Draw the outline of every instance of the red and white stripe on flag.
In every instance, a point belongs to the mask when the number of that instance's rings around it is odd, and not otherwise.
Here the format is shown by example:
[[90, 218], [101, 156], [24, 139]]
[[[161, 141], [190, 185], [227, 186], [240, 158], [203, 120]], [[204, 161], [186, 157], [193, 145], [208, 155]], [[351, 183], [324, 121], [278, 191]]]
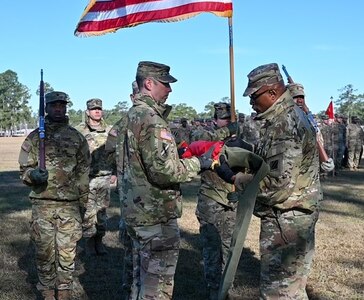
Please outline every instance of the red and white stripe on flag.
[[91, 0], [84, 12], [80, 20], [74, 33], [77, 36], [85, 37], [95, 35], [101, 35], [106, 33], [113, 32], [121, 28], [130, 27], [149, 22], [170, 22], [183, 20], [204, 12], [209, 12], [222, 17], [232, 17], [232, 0], [139, 0]]

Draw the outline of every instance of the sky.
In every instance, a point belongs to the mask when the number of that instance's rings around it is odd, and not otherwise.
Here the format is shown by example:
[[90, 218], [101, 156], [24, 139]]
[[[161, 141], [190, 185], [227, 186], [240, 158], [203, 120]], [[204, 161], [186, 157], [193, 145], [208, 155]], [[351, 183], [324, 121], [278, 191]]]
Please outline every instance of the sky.
[[[28, 87], [32, 96], [29, 102], [34, 112], [38, 110], [39, 97], [35, 94], [39, 86], [41, 68], [44, 73], [44, 78], [54, 89], [68, 93], [76, 110], [85, 108], [87, 99], [98, 97], [103, 100], [104, 109], [112, 109], [120, 101], [129, 101], [129, 95], [139, 61], [152, 61], [168, 64], [171, 68], [170, 73], [179, 80], [172, 84], [172, 92], [167, 100], [168, 104], [184, 103], [203, 113], [205, 105], [212, 101], [218, 102], [225, 97], [230, 97], [230, 65], [228, 19], [205, 13], [183, 21], [171, 23], [147, 23], [131, 28], [120, 29], [115, 33], [85, 38], [75, 37], [73, 33], [88, 1], [84, 0], [73, 0], [51, 1], [47, 0], [27, 1], [2, 0], [2, 8], [0, 12], [0, 73], [10, 69], [18, 74], [18, 81]], [[364, 2], [356, 0], [256, 1], [233, 0], [233, 81], [236, 109], [240, 112], [251, 114], [249, 98], [242, 95], [248, 83], [247, 74], [258, 65], [276, 62], [280, 67], [284, 64], [294, 81], [304, 84], [307, 104], [313, 113], [326, 110], [332, 96], [336, 100], [340, 94], [338, 90], [351, 83], [358, 93], [364, 93], [364, 20], [363, 16]]]

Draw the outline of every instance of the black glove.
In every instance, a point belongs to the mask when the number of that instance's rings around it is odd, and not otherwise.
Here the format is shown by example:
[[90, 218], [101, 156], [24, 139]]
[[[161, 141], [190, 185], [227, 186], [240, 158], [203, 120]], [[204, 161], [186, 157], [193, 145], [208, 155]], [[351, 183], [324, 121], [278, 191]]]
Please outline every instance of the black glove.
[[180, 147], [182, 148], [178, 148], [177, 150], [179, 158], [182, 158], [182, 155], [186, 152], [187, 148], [185, 147]]
[[238, 129], [238, 123], [236, 122], [232, 122], [228, 124], [227, 127], [229, 131], [230, 135], [235, 135], [237, 133]]
[[249, 151], [253, 151], [253, 146], [250, 144], [246, 142], [243, 139], [235, 137], [233, 138], [232, 138], [227, 141], [226, 141], [225, 145], [229, 147], [237, 147], [248, 150]]
[[212, 163], [213, 163], [212, 154], [215, 148], [215, 146], [212, 146], [209, 150], [199, 157], [196, 158], [198, 158], [200, 163], [200, 167], [201, 171], [202, 171], [206, 170], [211, 169]]
[[35, 185], [39, 185], [47, 182], [48, 178], [48, 172], [49, 171], [45, 170], [39, 168], [37, 168], [33, 170], [29, 173], [29, 176], [33, 184], [34, 183]]
[[220, 165], [215, 167], [214, 170], [216, 170], [217, 173], [219, 177], [223, 179], [225, 181], [232, 184], [234, 183], [234, 181], [233, 177], [235, 174], [229, 166], [224, 156], [222, 154], [219, 159], [220, 161]]

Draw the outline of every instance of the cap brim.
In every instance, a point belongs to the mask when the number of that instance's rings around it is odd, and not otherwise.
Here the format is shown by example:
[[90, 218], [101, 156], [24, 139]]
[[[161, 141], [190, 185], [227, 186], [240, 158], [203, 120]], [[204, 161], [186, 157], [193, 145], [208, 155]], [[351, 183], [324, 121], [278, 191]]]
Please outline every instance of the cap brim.
[[177, 79], [170, 75], [166, 75], [164, 76], [158, 77], [158, 79], [157, 80], [163, 83], [173, 83], [177, 81]]
[[252, 95], [254, 93], [260, 89], [258, 88], [247, 87], [246, 90], [245, 90], [243, 95], [244, 97]]

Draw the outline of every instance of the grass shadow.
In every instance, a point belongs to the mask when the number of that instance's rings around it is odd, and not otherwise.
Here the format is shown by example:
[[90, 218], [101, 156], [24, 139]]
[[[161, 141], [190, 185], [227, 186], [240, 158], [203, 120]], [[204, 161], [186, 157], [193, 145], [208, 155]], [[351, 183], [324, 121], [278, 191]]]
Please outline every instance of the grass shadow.
[[[7, 214], [16, 211], [21, 211], [27, 209], [31, 207], [28, 196], [30, 192], [30, 188], [23, 184], [19, 177], [19, 171], [5, 171], [0, 173], [0, 214]], [[10, 198], [13, 201], [9, 201]]]

